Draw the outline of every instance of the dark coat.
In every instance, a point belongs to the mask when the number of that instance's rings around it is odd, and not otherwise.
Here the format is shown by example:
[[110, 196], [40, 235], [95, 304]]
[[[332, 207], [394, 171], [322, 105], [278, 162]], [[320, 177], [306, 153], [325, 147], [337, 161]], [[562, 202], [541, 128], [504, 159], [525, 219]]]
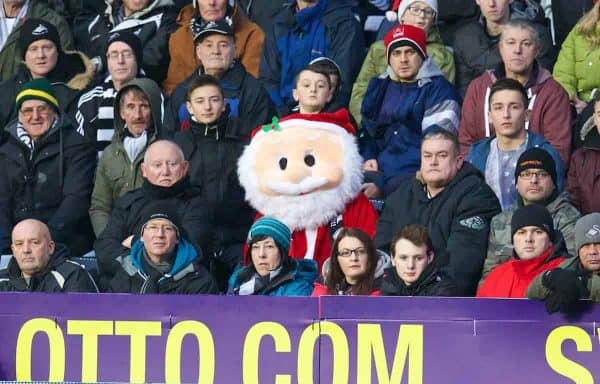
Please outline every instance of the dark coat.
[[374, 241], [378, 248], [387, 251], [393, 235], [408, 224], [420, 224], [427, 228], [434, 247], [435, 255], [434, 264], [454, 280], [458, 288], [458, 295], [474, 295], [480, 277], [486, 253], [491, 218], [500, 212], [500, 206], [497, 198], [481, 174], [470, 164], [465, 162], [452, 181], [434, 198], [429, 198], [421, 181], [416, 178], [406, 181], [386, 199], [378, 224]]
[[121, 266], [110, 283], [109, 291], [117, 293], [162, 294], [218, 294], [217, 286], [211, 275], [207, 271], [198, 261], [198, 255], [192, 245], [183, 239], [179, 241], [171, 272], [163, 274], [152, 267], [143, 255], [143, 243], [139, 240], [133, 245], [131, 253], [121, 261]]
[[89, 273], [80, 265], [68, 259], [69, 255], [68, 250], [64, 246], [57, 244], [54, 252], [50, 259], [46, 269], [31, 278], [29, 286], [21, 274], [21, 272], [14, 256], [10, 261], [6, 269], [0, 271], [0, 291], [44, 292], [48, 293], [65, 292], [98, 292], [98, 288]]
[[382, 278], [380, 296], [454, 296], [458, 294], [457, 287], [450, 277], [440, 273], [433, 263], [428, 265], [416, 282], [408, 286], [400, 279], [394, 267], [387, 268]]
[[143, 186], [127, 193], [115, 201], [113, 210], [107, 225], [94, 244], [100, 274], [110, 278], [120, 269], [117, 257], [125, 258], [131, 250], [121, 245], [122, 241], [132, 234], [136, 240], [139, 236], [143, 224], [141, 215], [144, 207], [152, 201], [162, 200], [170, 202], [177, 209], [182, 220], [181, 228], [187, 235], [199, 254], [210, 244], [210, 232], [213, 226], [213, 213], [201, 198], [201, 192], [199, 188], [191, 186], [187, 176], [169, 188], [154, 186], [145, 180]]
[[67, 245], [73, 255], [80, 255], [92, 249], [93, 234], [87, 213], [90, 203], [94, 171], [96, 164], [96, 153], [94, 147], [75, 131], [73, 127], [62, 116], [58, 116], [58, 121], [47, 133], [36, 142], [33, 153], [17, 136], [17, 121], [13, 120], [6, 128], [8, 141], [0, 147], [0, 231], [3, 235], [3, 248], [8, 251], [10, 244], [10, 233], [15, 224], [26, 218], [34, 218], [48, 224], [53, 240]]

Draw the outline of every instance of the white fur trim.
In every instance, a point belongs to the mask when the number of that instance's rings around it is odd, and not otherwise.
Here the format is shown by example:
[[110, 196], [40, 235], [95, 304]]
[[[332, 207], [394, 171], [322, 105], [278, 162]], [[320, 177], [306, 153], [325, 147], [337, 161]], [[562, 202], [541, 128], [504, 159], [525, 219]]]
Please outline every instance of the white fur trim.
[[[294, 128], [298, 127], [301, 128], [309, 128], [320, 129], [338, 134], [353, 135], [342, 127], [336, 124], [322, 121], [315, 121], [311, 120], [294, 118], [295, 119], [291, 119], [279, 122], [279, 126], [283, 129]], [[255, 134], [254, 138], [264, 134], [269, 133], [261, 129]]]
[[396, 12], [389, 10], [391, 11], [386, 11], [385, 15], [386, 19], [390, 22], [394, 22], [398, 20], [398, 16]]

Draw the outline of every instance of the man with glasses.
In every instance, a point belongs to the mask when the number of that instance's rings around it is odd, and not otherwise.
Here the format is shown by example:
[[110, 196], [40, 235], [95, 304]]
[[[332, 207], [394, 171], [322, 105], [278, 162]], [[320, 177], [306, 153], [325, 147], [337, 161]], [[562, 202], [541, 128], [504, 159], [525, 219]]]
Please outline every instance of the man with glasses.
[[43, 222], [48, 226], [53, 240], [66, 245], [74, 256], [78, 256], [92, 249], [93, 234], [87, 213], [90, 203], [93, 176], [96, 160], [94, 148], [71, 127], [68, 121], [60, 111], [58, 102], [48, 79], [40, 78], [26, 83], [16, 97], [17, 120], [12, 121], [5, 129], [8, 135], [8, 141], [0, 147], [0, 230], [3, 250], [10, 254], [10, 234], [14, 225], [23, 219], [34, 218]]
[[482, 282], [493, 268], [511, 258], [513, 247], [511, 240], [510, 224], [514, 213], [520, 207], [532, 204], [544, 205], [552, 217], [555, 228], [561, 233], [565, 240], [568, 252], [572, 255], [576, 255], [575, 240], [575, 224], [581, 213], [573, 205], [567, 192], [560, 192], [556, 186], [557, 180], [555, 161], [544, 149], [534, 147], [527, 150], [519, 157], [514, 174], [516, 187], [518, 193], [517, 204], [497, 215], [492, 219], [487, 254], [483, 269]]
[[205, 294], [218, 293], [217, 285], [212, 277], [200, 263], [198, 253], [190, 242], [186, 239], [179, 214], [174, 206], [166, 202], [154, 202], [145, 207], [141, 215], [142, 225], [138, 239], [133, 243], [130, 253], [120, 260], [120, 267], [110, 284], [109, 291], [119, 293], [160, 294]]
[[500, 201], [503, 211], [517, 203], [517, 191], [514, 184], [513, 175], [519, 156], [530, 148], [537, 147], [546, 151], [554, 160], [556, 167], [554, 173], [554, 183], [559, 192], [564, 189], [564, 167], [559, 154], [543, 137], [526, 129], [526, 124], [529, 119], [528, 101], [526, 89], [517, 80], [506, 78], [497, 81], [490, 89], [488, 100], [488, 116], [496, 135], [474, 143], [465, 159], [470, 162], [484, 174], [486, 181], [494, 191]]
[[114, 131], [114, 111], [113, 106], [116, 94], [124, 85], [135, 78], [144, 76], [140, 66], [143, 54], [141, 42], [137, 36], [127, 31], [113, 32], [109, 37], [105, 53], [108, 70], [108, 74], [102, 83], [83, 94], [79, 99], [77, 111], [75, 115], [78, 132], [96, 143], [98, 155], [110, 144]]

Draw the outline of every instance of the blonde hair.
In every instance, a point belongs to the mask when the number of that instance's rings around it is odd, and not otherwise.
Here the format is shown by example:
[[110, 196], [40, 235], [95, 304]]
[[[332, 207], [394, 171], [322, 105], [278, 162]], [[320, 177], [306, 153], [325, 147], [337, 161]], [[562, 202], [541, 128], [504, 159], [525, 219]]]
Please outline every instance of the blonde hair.
[[596, 2], [592, 8], [580, 19], [575, 28], [577, 33], [581, 35], [584, 39], [586, 41], [590, 44], [591, 48], [595, 48], [600, 46], [600, 36], [597, 31], [597, 27], [600, 20], [600, 2]]

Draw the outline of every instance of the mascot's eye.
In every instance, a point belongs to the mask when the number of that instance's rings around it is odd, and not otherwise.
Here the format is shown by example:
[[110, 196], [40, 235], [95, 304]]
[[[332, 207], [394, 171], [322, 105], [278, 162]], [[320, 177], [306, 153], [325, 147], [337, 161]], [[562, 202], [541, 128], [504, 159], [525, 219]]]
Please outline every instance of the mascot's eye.
[[312, 167], [315, 163], [316, 161], [314, 156], [310, 154], [309, 154], [304, 157], [304, 161], [307, 166]]
[[287, 166], [287, 158], [283, 157], [279, 159], [279, 166], [281, 170], [285, 170]]

